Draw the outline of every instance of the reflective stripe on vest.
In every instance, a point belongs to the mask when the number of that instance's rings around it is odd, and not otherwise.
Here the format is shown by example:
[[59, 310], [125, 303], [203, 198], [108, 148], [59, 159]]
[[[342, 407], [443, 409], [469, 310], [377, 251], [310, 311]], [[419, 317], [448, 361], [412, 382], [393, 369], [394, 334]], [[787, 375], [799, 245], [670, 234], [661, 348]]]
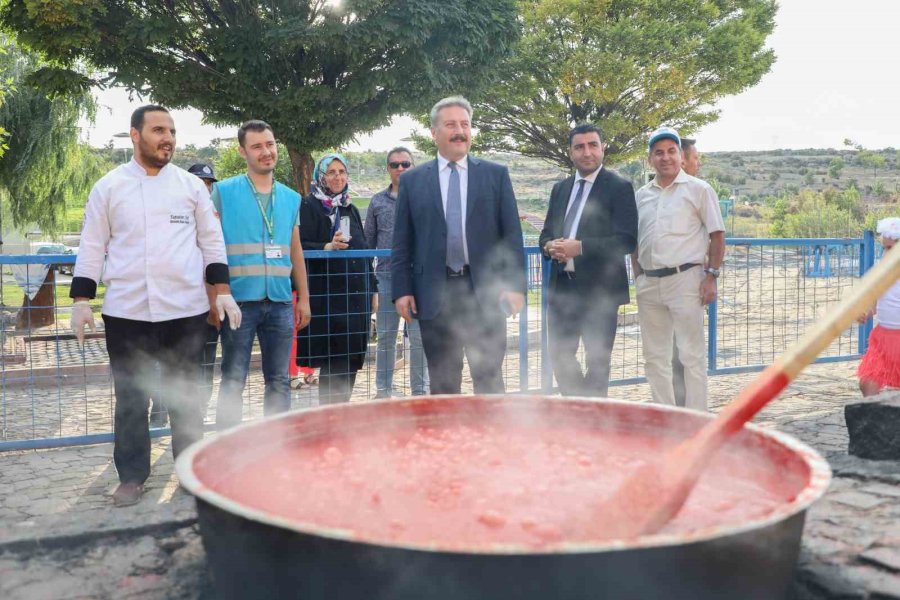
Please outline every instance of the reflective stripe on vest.
[[265, 250], [270, 241], [260, 210], [246, 176], [242, 174], [219, 182], [215, 184], [221, 199], [220, 215], [228, 259], [232, 295], [239, 302], [268, 299], [274, 301], [291, 302], [291, 269], [290, 248], [293, 229], [299, 211], [300, 195], [276, 181], [274, 206], [270, 205], [269, 209], [274, 221], [274, 244], [281, 249], [281, 258], [266, 258]]

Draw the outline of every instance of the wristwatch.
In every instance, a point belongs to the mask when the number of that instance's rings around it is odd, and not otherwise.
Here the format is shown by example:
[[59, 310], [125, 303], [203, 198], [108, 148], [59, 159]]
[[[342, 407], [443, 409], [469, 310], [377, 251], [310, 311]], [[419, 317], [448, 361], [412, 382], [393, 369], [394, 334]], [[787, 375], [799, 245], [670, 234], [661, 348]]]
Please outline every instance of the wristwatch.
[[718, 278], [720, 274], [720, 269], [716, 268], [708, 267], [704, 269], [704, 272], [708, 274], [713, 276], [714, 278]]

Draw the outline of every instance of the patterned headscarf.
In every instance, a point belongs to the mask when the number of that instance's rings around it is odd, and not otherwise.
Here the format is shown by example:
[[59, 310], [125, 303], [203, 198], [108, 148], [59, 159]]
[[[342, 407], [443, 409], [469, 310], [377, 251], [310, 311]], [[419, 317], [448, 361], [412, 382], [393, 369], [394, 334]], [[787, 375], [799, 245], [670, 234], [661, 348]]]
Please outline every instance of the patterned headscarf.
[[889, 238], [895, 240], [900, 239], [900, 218], [896, 217], [888, 217], [890, 218], [885, 218], [878, 221], [876, 231], [884, 238]]
[[339, 160], [347, 169], [348, 163], [345, 157], [339, 153], [331, 153], [321, 158], [318, 162], [313, 173], [313, 182], [311, 186], [311, 191], [314, 196], [319, 199], [328, 213], [333, 213], [336, 207], [345, 207], [350, 204], [349, 187], [349, 168], [348, 171], [348, 182], [343, 190], [335, 191], [329, 189], [325, 181], [325, 175], [329, 166], [335, 160]]

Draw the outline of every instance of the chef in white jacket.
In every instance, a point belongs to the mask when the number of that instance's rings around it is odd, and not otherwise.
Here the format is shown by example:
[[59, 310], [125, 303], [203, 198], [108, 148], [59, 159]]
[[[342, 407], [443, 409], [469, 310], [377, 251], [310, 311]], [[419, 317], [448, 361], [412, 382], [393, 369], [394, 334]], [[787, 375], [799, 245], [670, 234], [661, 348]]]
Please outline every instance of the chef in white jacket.
[[[228, 269], [222, 231], [203, 182], [171, 163], [176, 143], [174, 121], [166, 109], [157, 105], [142, 106], [132, 113], [130, 135], [134, 150], [133, 160], [114, 169], [97, 182], [89, 195], [70, 295], [75, 300], [70, 324], [80, 342], [86, 325], [96, 330], [88, 301], [95, 297], [101, 274], [106, 288], [102, 314], [116, 398], [114, 459], [120, 482], [112, 497], [116, 507], [138, 503], [150, 471], [150, 444], [148, 414], [150, 393], [157, 383], [155, 367], [159, 363], [171, 421], [173, 454], [177, 454], [202, 436], [202, 394], [198, 393], [208, 311], [216, 310], [222, 319], [227, 314], [232, 328], [240, 324], [240, 310], [230, 294]], [[204, 280], [217, 289], [214, 304], [211, 308], [204, 284]]]

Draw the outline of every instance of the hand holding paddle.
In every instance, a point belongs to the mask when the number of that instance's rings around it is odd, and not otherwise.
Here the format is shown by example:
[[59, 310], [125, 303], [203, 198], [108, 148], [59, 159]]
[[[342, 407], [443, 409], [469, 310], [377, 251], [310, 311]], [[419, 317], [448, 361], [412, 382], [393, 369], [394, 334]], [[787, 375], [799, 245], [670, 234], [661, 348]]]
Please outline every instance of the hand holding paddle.
[[603, 539], [630, 538], [655, 533], [663, 527], [678, 513], [717, 449], [783, 390], [802, 370], [858, 317], [866, 312], [900, 277], [900, 251], [890, 252], [865, 275], [833, 312], [828, 315], [774, 363], [761, 373], [710, 422], [692, 437], [666, 453], [660, 460], [640, 468], [600, 507], [591, 526]]

